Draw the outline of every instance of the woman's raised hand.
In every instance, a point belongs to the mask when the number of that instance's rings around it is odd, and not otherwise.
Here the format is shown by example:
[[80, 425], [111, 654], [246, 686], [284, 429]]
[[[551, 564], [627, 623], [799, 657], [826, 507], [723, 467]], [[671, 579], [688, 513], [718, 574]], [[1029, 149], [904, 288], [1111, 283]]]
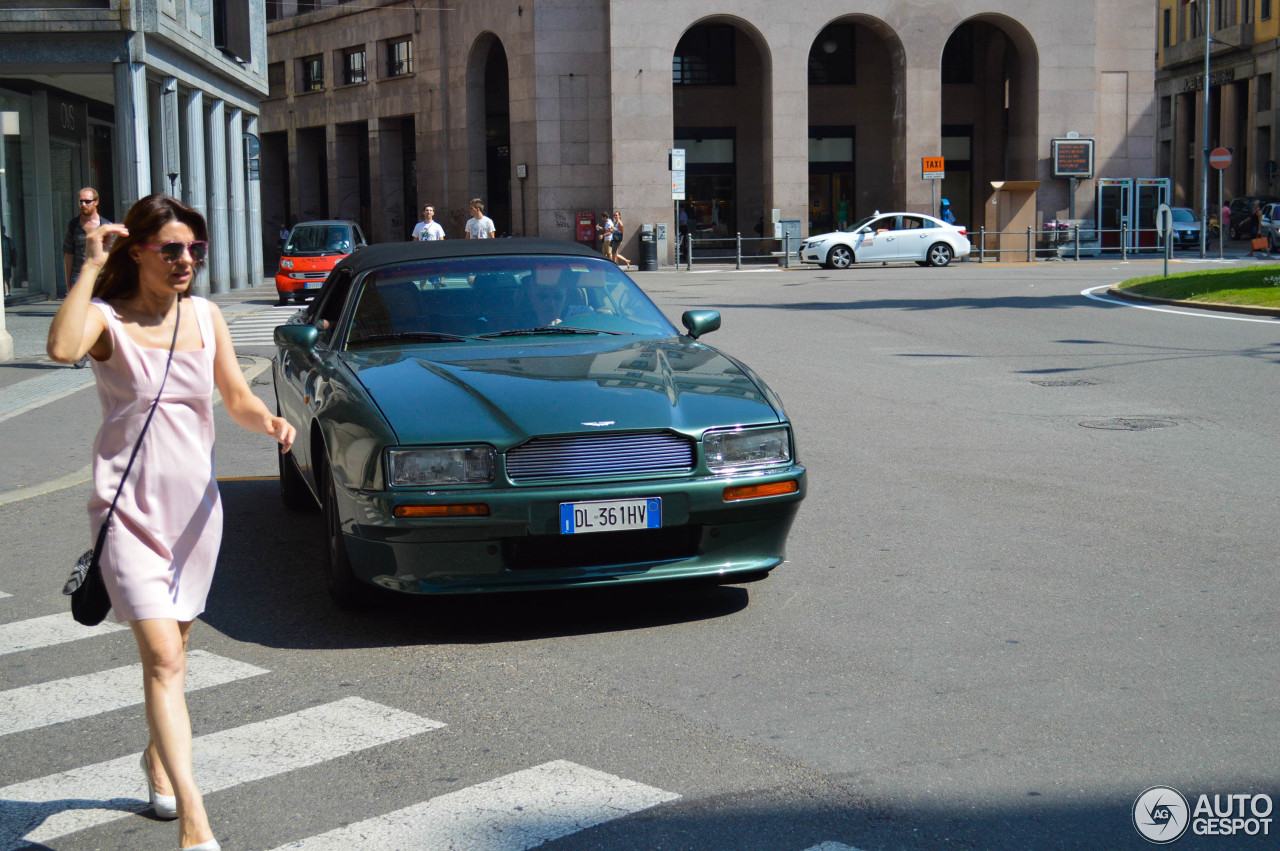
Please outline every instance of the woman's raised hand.
[[123, 224], [111, 223], [102, 225], [86, 235], [85, 262], [100, 266], [105, 262], [111, 242], [117, 237], [127, 237], [129, 233], [127, 228]]

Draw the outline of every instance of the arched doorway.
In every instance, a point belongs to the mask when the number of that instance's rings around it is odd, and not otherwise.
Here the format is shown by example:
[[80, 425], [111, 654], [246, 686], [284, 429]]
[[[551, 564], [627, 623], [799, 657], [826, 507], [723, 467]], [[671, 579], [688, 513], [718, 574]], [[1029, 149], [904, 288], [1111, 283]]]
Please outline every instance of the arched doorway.
[[1017, 22], [999, 15], [986, 15], [967, 20], [954, 30], [943, 51], [941, 65], [942, 106], [941, 111], [942, 138], [941, 151], [947, 162], [941, 197], [948, 198], [959, 222], [969, 225], [971, 231], [982, 224], [982, 208], [990, 191], [990, 181], [1037, 179], [1038, 53], [1028, 32]]
[[[468, 66], [468, 137], [469, 163], [468, 200], [474, 192], [485, 202], [485, 214], [492, 219], [499, 235], [512, 233], [512, 189], [509, 72], [506, 52], [500, 40], [491, 33], [484, 33], [475, 43]], [[464, 222], [469, 213], [463, 210], [459, 226]]]
[[686, 150], [686, 199], [680, 203], [682, 218], [696, 239], [732, 239], [739, 233], [748, 238], [756, 236], [756, 227], [766, 215], [765, 164], [772, 146], [765, 119], [765, 93], [768, 87], [769, 63], [762, 39], [742, 21], [729, 18], [714, 18], [701, 21], [684, 32], [673, 53], [673, 146]]
[[888, 210], [901, 208], [900, 166], [904, 155], [901, 139], [905, 138], [904, 110], [899, 109], [904, 76], [904, 53], [898, 37], [882, 22], [861, 16], [846, 16], [824, 26], [812, 43], [808, 54], [809, 176], [808, 207], [809, 233], [822, 233], [845, 227], [877, 210]]

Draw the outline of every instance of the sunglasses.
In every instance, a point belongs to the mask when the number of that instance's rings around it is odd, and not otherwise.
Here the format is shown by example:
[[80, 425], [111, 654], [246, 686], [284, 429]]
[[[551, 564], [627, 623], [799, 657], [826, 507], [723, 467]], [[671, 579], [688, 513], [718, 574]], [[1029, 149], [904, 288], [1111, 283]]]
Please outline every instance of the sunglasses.
[[189, 251], [192, 261], [197, 264], [203, 262], [207, 255], [208, 242], [204, 241], [194, 241], [189, 243], [175, 242], [167, 242], [160, 246], [155, 246], [140, 242], [136, 244], [145, 248], [156, 251], [164, 262], [172, 264], [182, 258], [184, 251]]
[[78, 199], [78, 203], [81, 205], [87, 205], [92, 204], [97, 202], [97, 199]]

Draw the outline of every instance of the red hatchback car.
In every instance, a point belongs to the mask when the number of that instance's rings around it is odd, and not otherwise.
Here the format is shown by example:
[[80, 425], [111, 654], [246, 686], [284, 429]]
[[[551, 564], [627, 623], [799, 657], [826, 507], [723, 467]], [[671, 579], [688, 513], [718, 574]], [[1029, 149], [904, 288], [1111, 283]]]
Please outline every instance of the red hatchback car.
[[300, 303], [320, 290], [328, 274], [340, 260], [367, 245], [359, 224], [346, 220], [318, 220], [299, 223], [292, 229], [282, 252], [275, 280], [279, 302], [282, 306], [291, 298]]

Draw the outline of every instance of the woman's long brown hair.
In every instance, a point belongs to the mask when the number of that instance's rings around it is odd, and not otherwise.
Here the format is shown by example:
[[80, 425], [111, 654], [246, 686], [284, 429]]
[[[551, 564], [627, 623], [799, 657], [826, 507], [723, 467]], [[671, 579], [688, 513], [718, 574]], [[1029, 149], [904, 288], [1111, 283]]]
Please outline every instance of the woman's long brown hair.
[[[127, 237], [118, 237], [110, 250], [102, 269], [94, 283], [92, 296], [105, 300], [129, 298], [137, 289], [139, 284], [137, 263], [130, 254], [130, 249], [137, 243], [150, 243], [161, 228], [171, 221], [178, 221], [190, 227], [197, 241], [207, 241], [207, 225], [201, 213], [173, 198], [159, 194], [152, 194], [137, 201], [126, 214], [123, 223], [130, 233]], [[199, 273], [204, 263], [195, 264], [194, 273]]]

